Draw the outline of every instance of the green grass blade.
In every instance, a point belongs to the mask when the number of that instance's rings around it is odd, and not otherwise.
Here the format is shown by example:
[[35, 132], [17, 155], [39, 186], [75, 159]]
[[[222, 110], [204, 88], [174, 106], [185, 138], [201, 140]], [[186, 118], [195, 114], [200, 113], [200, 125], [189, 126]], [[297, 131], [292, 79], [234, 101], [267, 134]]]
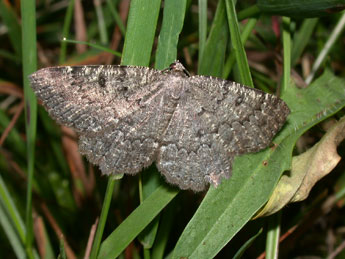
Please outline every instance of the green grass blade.
[[237, 17], [235, 9], [235, 5], [234, 0], [225, 0], [228, 20], [231, 38], [232, 45], [232, 49], [235, 53], [238, 69], [239, 67], [240, 79], [240, 83], [241, 83], [248, 86], [253, 87], [253, 83], [245, 51], [242, 42], [238, 24]]
[[112, 1], [110, 0], [106, 0], [106, 2], [111, 13], [123, 36], [124, 34], [125, 36], [126, 31], [125, 27], [122, 21], [120, 16], [116, 10], [114, 6]]
[[278, 250], [280, 233], [281, 215], [281, 211], [280, 211], [275, 214], [269, 217], [268, 222], [268, 230], [266, 240], [266, 258], [269, 259], [274, 259], [278, 258]]
[[169, 235], [172, 228], [174, 221], [175, 213], [175, 209], [176, 199], [169, 204], [169, 205], [164, 211], [162, 216], [161, 217], [160, 227], [159, 228], [156, 241], [154, 244], [152, 251], [152, 258], [155, 259], [159, 259], [163, 258], [164, 252], [166, 247], [168, 243]]
[[208, 75], [221, 77], [223, 70], [226, 49], [227, 47], [228, 37], [229, 33], [228, 28], [226, 21], [226, 16], [224, 2], [223, 0], [219, 0], [215, 16], [211, 26], [209, 35], [206, 42], [202, 55], [199, 61], [198, 70], [198, 74], [203, 75]]
[[21, 218], [19, 213], [13, 201], [9, 192], [8, 191], [4, 181], [2, 177], [0, 175], [0, 199], [3, 207], [9, 216], [17, 233], [18, 233], [19, 238], [23, 245], [25, 242], [25, 228], [24, 223]]
[[[25, 258], [25, 238], [26, 238], [25, 234], [26, 230], [22, 219], [9, 192], [3, 179], [0, 174], [0, 223], [3, 228], [7, 238], [8, 238], [13, 249], [18, 258]], [[33, 250], [33, 257], [38, 259], [39, 257], [36, 250]]]
[[105, 241], [102, 243], [98, 258], [114, 258], [120, 255], [121, 253], [140, 232], [148, 225], [169, 202], [177, 195], [178, 191], [177, 189], [168, 188], [165, 185], [160, 187], [151, 195], [126, 218]]
[[[160, 175], [155, 166], [150, 166], [149, 168], [142, 172], [140, 176], [142, 180], [139, 186], [140, 198], [140, 204], [148, 197], [162, 184], [162, 180]], [[149, 253], [149, 249], [151, 249], [155, 241], [159, 223], [159, 215], [139, 234], [138, 239], [142, 245], [145, 250], [148, 255]]]
[[114, 176], [110, 176], [108, 180], [108, 183], [104, 200], [100, 217], [92, 247], [90, 255], [90, 258], [93, 259], [97, 258], [98, 253], [101, 242], [106, 221], [111, 201], [114, 188], [116, 180], [121, 179], [123, 175], [116, 175]]
[[239, 12], [238, 13], [238, 20], [241, 21], [245, 19], [253, 17], [258, 16], [261, 12], [257, 5], [253, 5]]
[[36, 33], [36, 16], [35, 5], [36, 1], [33, 0], [21, 1], [22, 29], [22, 39], [24, 44], [22, 44], [23, 64], [23, 78], [25, 102], [25, 117], [27, 144], [28, 175], [26, 213], [26, 251], [29, 258], [33, 257], [32, 249], [33, 235], [32, 210], [32, 187], [34, 170], [36, 129], [37, 117], [37, 101], [34, 93], [30, 86], [28, 76], [32, 73], [36, 71], [37, 67]]
[[301, 56], [305, 48], [310, 40], [312, 33], [319, 19], [317, 18], [312, 18], [310, 19], [305, 19], [302, 24], [300, 30], [296, 33], [295, 34], [292, 46], [293, 45], [291, 57], [291, 63], [293, 67], [296, 64], [298, 60]]
[[[185, 0], [181, 1], [169, 0], [164, 2], [163, 19], [157, 47], [155, 67], [158, 69], [163, 69], [168, 67], [177, 57], [177, 46], [180, 34], [183, 28], [187, 1]], [[156, 217], [144, 230], [139, 236], [138, 238], [142, 244], [145, 250], [144, 250], [146, 257], [149, 253], [149, 250], [152, 246], [155, 240], [157, 232], [159, 220], [159, 217]], [[160, 183], [159, 178], [159, 173], [155, 167], [150, 174], [145, 173], [142, 175], [143, 181], [143, 201], [155, 190], [156, 190]]]
[[201, 60], [201, 57], [203, 54], [206, 42], [207, 32], [207, 0], [200, 0], [198, 1], [199, 25], [199, 51], [198, 56], [199, 54], [199, 60]]
[[[283, 27], [283, 59], [283, 77], [282, 92], [286, 92], [288, 87], [290, 83], [291, 63], [291, 46], [290, 23], [290, 17], [283, 17], [282, 21]], [[269, 225], [269, 229], [267, 234], [266, 247], [266, 258], [271, 259], [278, 258], [278, 252], [280, 231], [281, 217], [281, 212], [279, 212], [271, 217], [270, 218]]]
[[103, 9], [102, 11], [101, 1], [99, 0], [93, 0], [96, 12], [97, 17], [98, 29], [99, 29], [100, 41], [102, 45], [106, 45], [108, 42], [108, 37], [106, 25], [104, 20]]
[[72, 17], [73, 19], [74, 2], [76, 1], [72, 0], [70, 1], [69, 2], [68, 7], [66, 11], [62, 33], [62, 38], [60, 50], [59, 63], [60, 64], [64, 63], [66, 59], [67, 43], [66, 39], [68, 38], [69, 30], [71, 25]]
[[299, 89], [291, 84], [281, 96], [287, 103], [291, 110], [287, 123], [273, 141], [277, 145], [275, 149], [267, 149], [257, 153], [236, 157], [233, 166], [233, 171], [231, 179], [223, 182], [217, 189], [211, 187], [198, 209], [180, 237], [175, 248], [172, 258], [186, 257], [191, 258], [212, 258], [218, 253], [267, 201], [282, 173], [290, 168], [292, 151], [297, 140], [304, 132], [321, 121], [334, 114], [345, 106], [345, 95], [344, 88], [345, 80], [336, 77], [328, 72], [314, 82], [309, 88]]
[[26, 258], [25, 254], [25, 247], [17, 234], [17, 233], [12, 224], [10, 219], [6, 213], [4, 208], [2, 202], [0, 202], [0, 223], [10, 243], [17, 258]]
[[[256, 18], [250, 18], [252, 19], [248, 19], [248, 21], [244, 27], [243, 31], [241, 35], [241, 40], [243, 45], [245, 45], [246, 42], [250, 35], [256, 24], [258, 19]], [[229, 75], [236, 61], [236, 57], [234, 53], [235, 52], [231, 52], [225, 64], [223, 74], [223, 78], [228, 78]]]
[[233, 258], [234, 259], [238, 259], [242, 258], [242, 256], [244, 253], [252, 244], [256, 239], [262, 232], [262, 227], [258, 232], [258, 233], [253, 236], [242, 245], [241, 247], [236, 253]]
[[121, 53], [105, 47], [101, 46], [101, 45], [88, 42], [78, 41], [77, 40], [63, 39], [63, 41], [69, 43], [84, 44], [86, 45], [103, 51], [108, 52], [116, 56], [121, 57], [122, 55]]
[[[150, 60], [154, 36], [155, 34], [160, 6], [160, 1], [138, 1], [136, 0], [131, 2], [128, 21], [128, 26], [125, 41], [124, 49], [122, 57], [122, 64], [127, 65], [148, 65]], [[158, 213], [152, 216], [152, 214], [156, 212], [145, 212], [145, 217], [152, 217], [150, 221], [143, 223], [147, 225], [140, 225], [141, 229], [135, 233], [131, 231], [135, 224], [139, 222], [144, 215], [140, 215], [140, 209], [139, 214], [135, 220], [135, 222], [131, 222], [131, 217], [129, 216], [120, 226], [116, 228], [112, 235], [105, 240], [102, 244], [99, 256], [101, 257], [110, 253], [112, 255], [117, 253], [118, 256], [129, 243], [125, 243], [130, 239], [121, 239], [121, 244], [117, 240], [117, 233], [126, 233], [128, 238], [135, 238], [152, 220]], [[170, 196], [166, 193], [162, 193], [163, 197], [161, 199], [167, 199], [165, 206], [170, 200]], [[125, 224], [129, 221], [131, 225]], [[160, 211], [163, 208], [157, 207]], [[105, 222], [106, 217], [101, 221]], [[145, 24], [145, 28], [141, 27]], [[145, 204], [146, 200], [142, 203]]]
[[123, 53], [121, 64], [126, 65], [131, 65], [148, 66], [149, 64], [152, 48], [156, 29], [159, 12], [160, 8], [161, 0], [132, 0], [131, 3], [128, 18], [128, 22], [126, 36], [124, 44]]
[[180, 34], [182, 30], [184, 22], [187, 1], [185, 0], [175, 1], [177, 0], [166, 0], [164, 2], [163, 19], [162, 26], [159, 37], [158, 42], [156, 57], [156, 62], [155, 67], [158, 69], [163, 69], [168, 67], [172, 62], [176, 60], [177, 56], [177, 46]]

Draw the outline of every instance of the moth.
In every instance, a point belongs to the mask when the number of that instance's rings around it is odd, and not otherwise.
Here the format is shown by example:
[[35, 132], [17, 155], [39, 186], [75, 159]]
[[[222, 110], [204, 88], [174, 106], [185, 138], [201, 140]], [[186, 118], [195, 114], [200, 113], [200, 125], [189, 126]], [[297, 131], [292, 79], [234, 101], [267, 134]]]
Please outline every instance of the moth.
[[181, 63], [176, 60], [169, 68], [162, 70], [136, 66], [98, 65], [54, 67], [43, 68], [29, 76], [32, 88], [52, 118], [61, 124], [73, 128], [79, 135], [79, 150], [92, 163], [98, 165], [103, 174], [127, 174], [134, 175], [155, 162], [156, 166], [169, 184], [176, 185], [181, 189], [189, 189], [196, 192], [205, 190], [211, 184], [218, 186], [222, 179], [231, 176], [231, 166], [235, 156], [261, 150], [267, 147], [276, 133], [281, 129], [290, 111], [285, 102], [276, 96], [233, 82], [209, 76], [191, 76]]

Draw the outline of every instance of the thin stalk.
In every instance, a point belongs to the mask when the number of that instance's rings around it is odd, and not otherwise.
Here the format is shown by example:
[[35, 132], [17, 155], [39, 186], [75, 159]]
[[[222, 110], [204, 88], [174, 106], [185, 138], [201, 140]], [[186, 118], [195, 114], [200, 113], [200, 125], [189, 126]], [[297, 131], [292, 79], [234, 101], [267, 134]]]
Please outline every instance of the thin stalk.
[[[68, 34], [70, 27], [73, 15], [74, 5], [74, 0], [70, 0], [69, 3], [68, 8], [67, 8], [64, 22], [62, 34], [62, 39], [65, 39], [68, 38]], [[66, 58], [67, 42], [63, 40], [61, 42], [59, 61], [59, 64], [61, 64], [65, 62]]]
[[103, 204], [99, 222], [97, 228], [93, 244], [91, 249], [90, 258], [91, 259], [96, 259], [97, 257], [103, 234], [105, 225], [107, 218], [109, 209], [111, 202], [113, 192], [116, 180], [122, 178], [122, 175], [117, 175], [109, 177], [105, 196]]
[[319, 68], [335, 42], [341, 34], [344, 28], [345, 24], [345, 12], [343, 12], [343, 14], [336, 26], [334, 30], [332, 32], [329, 38], [324, 47], [318, 56], [312, 68], [312, 70], [309, 76], [307, 78], [305, 83], [310, 84], [314, 77], [316, 72]]

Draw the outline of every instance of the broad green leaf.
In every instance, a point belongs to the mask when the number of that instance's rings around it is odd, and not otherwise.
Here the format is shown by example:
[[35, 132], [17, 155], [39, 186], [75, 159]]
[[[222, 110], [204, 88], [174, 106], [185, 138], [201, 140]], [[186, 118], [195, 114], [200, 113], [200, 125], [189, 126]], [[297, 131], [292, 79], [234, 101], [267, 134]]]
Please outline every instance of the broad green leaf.
[[185, 229], [177, 243], [172, 258], [186, 257], [191, 258], [211, 258], [215, 256], [254, 215], [267, 201], [283, 172], [290, 169], [292, 150], [298, 138], [311, 127], [335, 113], [345, 106], [344, 80], [336, 77], [329, 72], [325, 72], [321, 77], [306, 89], [298, 89], [292, 85], [288, 87], [282, 97], [291, 109], [291, 113], [286, 124], [273, 141], [274, 145], [266, 150], [253, 154], [244, 155], [236, 158], [233, 165], [233, 174], [230, 180], [226, 180], [216, 189], [211, 187], [199, 208]]

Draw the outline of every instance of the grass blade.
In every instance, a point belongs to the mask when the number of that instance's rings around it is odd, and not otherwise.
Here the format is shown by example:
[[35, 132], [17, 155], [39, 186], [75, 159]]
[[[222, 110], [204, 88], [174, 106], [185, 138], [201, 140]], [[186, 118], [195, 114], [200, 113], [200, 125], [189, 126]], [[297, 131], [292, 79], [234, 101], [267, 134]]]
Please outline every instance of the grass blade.
[[221, 77], [223, 70], [226, 48], [227, 48], [228, 36], [229, 35], [228, 28], [226, 21], [226, 16], [224, 2], [223, 0], [219, 0], [215, 16], [210, 29], [210, 32], [205, 45], [204, 50], [199, 61], [198, 74], [203, 75], [208, 75]]
[[305, 48], [310, 40], [310, 38], [315, 27], [319, 19], [317, 18], [313, 18], [309, 19], [305, 19], [302, 24], [300, 29], [295, 35], [293, 42], [292, 54], [291, 59], [292, 66], [294, 66], [295, 65], [302, 54]]
[[36, 71], [37, 67], [36, 33], [36, 20], [35, 1], [33, 0], [21, 1], [22, 29], [22, 39], [24, 44], [22, 44], [23, 64], [23, 78], [25, 102], [25, 117], [27, 144], [28, 180], [27, 186], [26, 217], [26, 250], [28, 258], [33, 258], [32, 246], [33, 238], [32, 206], [32, 187], [34, 170], [36, 129], [37, 117], [37, 101], [34, 93], [30, 86], [28, 76], [32, 73]]
[[25, 248], [16, 231], [13, 226], [12, 227], [11, 221], [6, 213], [2, 203], [0, 201], [0, 223], [10, 243], [17, 258], [25, 258]]
[[198, 59], [201, 60], [201, 57], [203, 54], [206, 42], [207, 30], [207, 0], [199, 0], [198, 8], [199, 14], [199, 48]]
[[63, 39], [67, 39], [68, 37], [70, 27], [73, 16], [74, 4], [74, 0], [70, 0], [72, 1], [69, 1], [68, 7], [66, 11], [62, 33], [62, 38], [60, 50], [59, 63], [60, 64], [64, 63], [66, 59], [67, 43], [67, 41]]
[[120, 255], [120, 254], [139, 233], [148, 225], [169, 202], [178, 194], [178, 190], [166, 187], [165, 185], [161, 186], [151, 195], [124, 220], [115, 230], [102, 244], [100, 249], [99, 258], [114, 258]]
[[253, 87], [253, 82], [251, 76], [250, 71], [243, 44], [242, 43], [241, 36], [239, 30], [238, 22], [236, 13], [235, 8], [235, 4], [233, 0], [225, 0], [228, 20], [230, 32], [233, 51], [235, 52], [236, 59], [238, 68], [239, 68], [240, 78], [240, 83], [241, 83], [248, 86]]
[[116, 175], [114, 176], [110, 176], [108, 180], [108, 183], [104, 200], [100, 217], [92, 247], [90, 255], [90, 258], [93, 259], [97, 258], [98, 253], [101, 242], [106, 221], [111, 201], [114, 188], [116, 180], [121, 179], [123, 175]]
[[185, 15], [187, 1], [185, 0], [175, 1], [177, 0], [165, 0], [164, 5], [162, 28], [159, 35], [158, 44], [156, 56], [156, 63], [155, 67], [158, 69], [163, 69], [168, 67], [172, 62], [176, 60], [177, 56], [177, 45], [181, 31], [183, 27]]
[[120, 16], [114, 7], [113, 2], [110, 0], [106, 0], [106, 2], [111, 13], [114, 19], [114, 20], [118, 26], [120, 30], [120, 31], [124, 36], [126, 32], [126, 31], [125, 27], [122, 21]]
[[103, 12], [101, 2], [100, 0], [93, 0], [97, 16], [97, 19], [99, 31], [100, 37], [100, 41], [102, 45], [106, 45], [108, 42], [108, 38], [106, 24], [105, 24]]
[[[254, 28], [257, 22], [257, 18], [250, 18], [252, 19], [248, 19], [248, 21], [245, 26], [241, 35], [241, 39], [243, 46], [249, 37], [250, 35], [250, 34]], [[235, 52], [231, 52], [225, 64], [223, 74], [223, 78], [228, 78], [229, 75], [236, 61], [236, 57], [234, 53]]]
[[148, 66], [149, 64], [157, 23], [160, 8], [161, 0], [132, 0], [128, 17], [128, 23], [121, 64], [125, 65], [129, 65]]

